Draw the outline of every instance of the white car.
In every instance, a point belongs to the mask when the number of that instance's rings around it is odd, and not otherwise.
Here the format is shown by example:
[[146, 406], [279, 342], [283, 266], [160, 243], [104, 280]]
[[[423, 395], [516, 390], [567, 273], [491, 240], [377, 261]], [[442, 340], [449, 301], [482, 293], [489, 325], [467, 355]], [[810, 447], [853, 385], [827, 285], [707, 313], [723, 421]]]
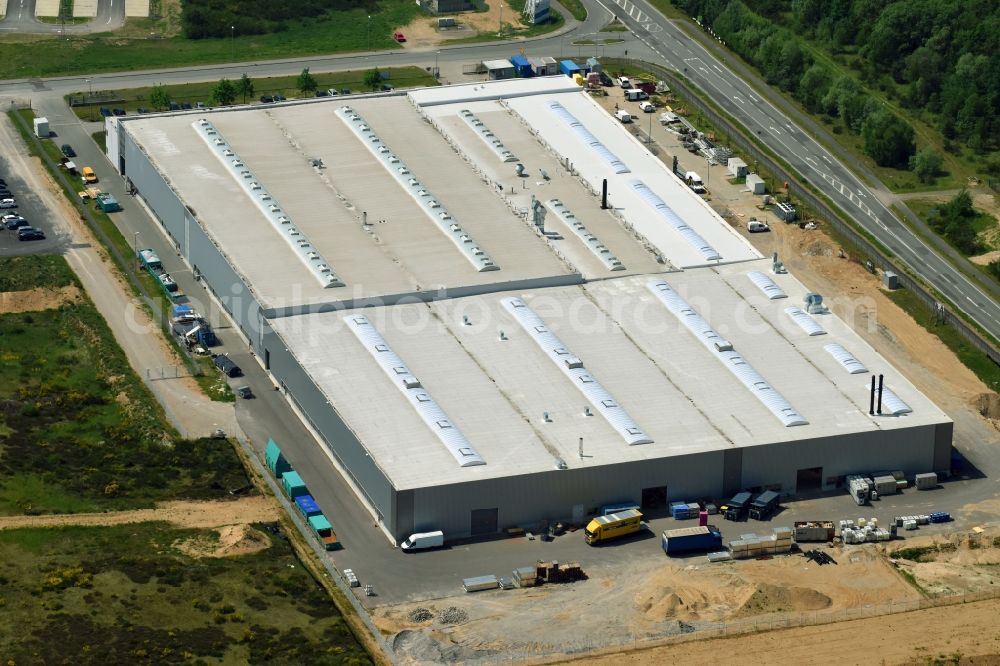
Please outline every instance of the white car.
[[0, 209], [12, 209], [17, 208], [16, 200], [12, 198], [6, 199], [0, 199]]
[[655, 112], [655, 106], [651, 102], [645, 101], [639, 104], [639, 109], [645, 113], [651, 113]]
[[750, 219], [747, 224], [747, 229], [750, 233], [754, 233], [769, 232], [770, 230], [769, 226], [767, 223], [760, 221], [756, 219]]

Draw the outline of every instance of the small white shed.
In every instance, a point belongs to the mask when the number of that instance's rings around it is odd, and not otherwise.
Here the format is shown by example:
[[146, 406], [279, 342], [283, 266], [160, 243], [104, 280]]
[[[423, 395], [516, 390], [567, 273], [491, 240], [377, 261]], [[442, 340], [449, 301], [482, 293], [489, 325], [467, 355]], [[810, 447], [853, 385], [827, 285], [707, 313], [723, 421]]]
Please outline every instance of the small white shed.
[[42, 138], [49, 138], [50, 134], [49, 123], [46, 117], [39, 117], [34, 119], [34, 131], [37, 137]]
[[514, 65], [508, 60], [494, 60], [484, 61], [483, 64], [487, 71], [489, 80], [497, 80], [513, 78], [515, 73]]
[[764, 180], [756, 174], [748, 174], [746, 177], [746, 185], [750, 192], [756, 195], [762, 195], [766, 193], [766, 188]]
[[728, 160], [728, 170], [730, 175], [737, 178], [747, 176], [748, 172], [748, 166], [741, 158], [735, 157], [730, 157]]

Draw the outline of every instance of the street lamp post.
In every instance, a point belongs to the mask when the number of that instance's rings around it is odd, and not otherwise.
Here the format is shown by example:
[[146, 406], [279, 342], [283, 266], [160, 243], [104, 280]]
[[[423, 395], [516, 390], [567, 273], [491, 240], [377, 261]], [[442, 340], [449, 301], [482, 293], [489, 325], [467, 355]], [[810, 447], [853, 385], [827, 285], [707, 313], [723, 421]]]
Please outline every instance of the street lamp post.
[[235, 53], [235, 26], [231, 24], [231, 39], [232, 59], [235, 63], [236, 58]]
[[436, 79], [439, 78], [439, 59], [440, 51], [435, 51], [435, 62], [434, 75]]
[[710, 158], [706, 157], [706, 174], [707, 172], [706, 181], [706, 188], [710, 186], [711, 161]]
[[652, 137], [652, 124], [653, 114], [648, 112], [649, 120], [649, 126], [647, 138], [647, 143], [651, 144], [653, 140]]
[[141, 264], [138, 253], [138, 241], [140, 232], [134, 232], [134, 236], [133, 247], [134, 252], [133, 253], [137, 264]]
[[366, 29], [367, 45], [367, 50], [371, 51], [371, 39], [370, 35], [371, 21], [371, 17], [369, 14], [367, 17]]

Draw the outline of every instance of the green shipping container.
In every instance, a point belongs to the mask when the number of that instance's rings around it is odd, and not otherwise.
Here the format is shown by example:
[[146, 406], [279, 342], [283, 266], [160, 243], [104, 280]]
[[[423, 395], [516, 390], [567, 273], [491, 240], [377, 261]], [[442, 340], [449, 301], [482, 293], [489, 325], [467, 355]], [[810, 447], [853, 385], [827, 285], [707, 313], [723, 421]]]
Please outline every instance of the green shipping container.
[[276, 478], [281, 479], [284, 473], [292, 470], [291, 466], [284, 457], [278, 445], [273, 439], [269, 438], [267, 446], [265, 450], [265, 458], [267, 466]]
[[301, 495], [309, 494], [306, 485], [296, 471], [286, 471], [281, 478], [283, 487], [287, 496], [292, 499]]

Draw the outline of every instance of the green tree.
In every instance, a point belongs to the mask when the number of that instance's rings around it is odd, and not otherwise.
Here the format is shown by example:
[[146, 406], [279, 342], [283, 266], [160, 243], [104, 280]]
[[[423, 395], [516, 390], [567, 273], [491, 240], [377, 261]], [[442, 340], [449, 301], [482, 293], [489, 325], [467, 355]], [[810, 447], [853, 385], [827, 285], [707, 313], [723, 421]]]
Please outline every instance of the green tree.
[[943, 162], [943, 158], [928, 146], [915, 154], [910, 160], [910, 166], [920, 182], [927, 183], [933, 183], [936, 177], [940, 172]]
[[824, 110], [823, 100], [829, 91], [832, 82], [832, 78], [827, 68], [819, 64], [814, 64], [804, 72], [798, 86], [798, 94], [806, 108], [813, 112], [820, 112]]
[[378, 68], [376, 68], [366, 71], [364, 78], [364, 85], [374, 91], [380, 87], [382, 80], [382, 75]]
[[150, 104], [157, 110], [168, 108], [172, 100], [170, 93], [163, 85], [157, 85], [150, 91], [149, 100]]
[[304, 68], [297, 79], [296, 86], [300, 92], [304, 95], [315, 92], [319, 86], [315, 78], [309, 73], [309, 68]]
[[909, 159], [915, 153], [914, 130], [910, 125], [884, 108], [879, 108], [866, 116], [861, 132], [864, 143], [864, 150], [878, 165], [905, 169], [909, 164]]
[[229, 106], [235, 101], [237, 94], [237, 90], [235, 85], [226, 78], [222, 78], [213, 88], [211, 97], [213, 105]]
[[252, 81], [245, 72], [236, 84], [237, 92], [243, 96], [243, 104], [247, 102], [248, 97], [253, 97], [255, 90], [253, 81]]

